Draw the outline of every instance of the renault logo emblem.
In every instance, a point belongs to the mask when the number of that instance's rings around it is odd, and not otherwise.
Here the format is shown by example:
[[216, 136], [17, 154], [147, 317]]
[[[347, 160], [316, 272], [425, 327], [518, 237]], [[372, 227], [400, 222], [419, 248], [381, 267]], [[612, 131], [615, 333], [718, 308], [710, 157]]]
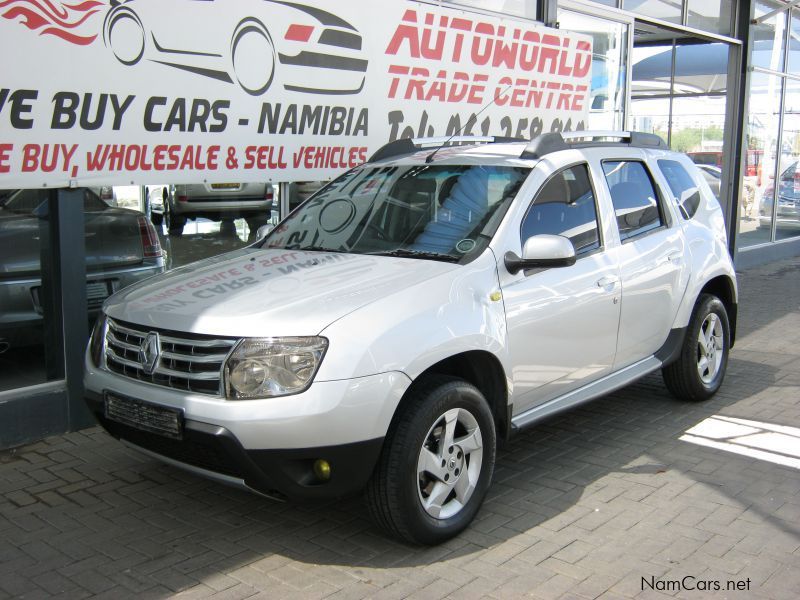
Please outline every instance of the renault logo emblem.
[[149, 375], [153, 373], [158, 363], [161, 350], [159, 334], [156, 332], [150, 332], [143, 341], [139, 349], [139, 360], [143, 367], [145, 374]]

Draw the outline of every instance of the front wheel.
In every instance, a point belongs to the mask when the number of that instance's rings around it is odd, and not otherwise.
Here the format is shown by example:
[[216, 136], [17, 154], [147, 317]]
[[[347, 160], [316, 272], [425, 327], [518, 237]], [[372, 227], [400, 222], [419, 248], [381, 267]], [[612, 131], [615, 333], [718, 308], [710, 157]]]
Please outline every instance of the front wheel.
[[730, 342], [730, 330], [727, 312], [723, 303], [714, 295], [704, 294], [699, 297], [686, 333], [679, 357], [675, 362], [662, 369], [662, 375], [667, 387], [673, 395], [680, 399], [694, 401], [706, 400], [715, 394], [722, 384], [727, 365]]
[[436, 544], [451, 538], [467, 527], [479, 509], [491, 482], [496, 452], [496, 436], [494, 422], [488, 403], [476, 387], [462, 380], [449, 377], [434, 377], [418, 384], [410, 401], [398, 416], [390, 429], [380, 459], [367, 490], [367, 500], [370, 512], [379, 526], [396, 536], [415, 543]]

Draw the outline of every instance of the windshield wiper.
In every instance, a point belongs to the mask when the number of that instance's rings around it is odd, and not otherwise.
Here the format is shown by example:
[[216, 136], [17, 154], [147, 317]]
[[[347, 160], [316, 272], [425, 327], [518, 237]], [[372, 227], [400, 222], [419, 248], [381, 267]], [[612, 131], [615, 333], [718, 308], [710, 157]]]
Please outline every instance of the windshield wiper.
[[333, 249], [320, 246], [308, 246], [310, 247], [299, 248], [293, 249], [299, 251], [314, 251], [319, 252], [340, 253], [347, 253], [348, 250], [337, 249]]
[[398, 249], [387, 251], [372, 252], [368, 254], [374, 255], [400, 257], [409, 258], [416, 258], [436, 260], [447, 262], [458, 262], [460, 258], [446, 254], [431, 252], [413, 250], [398, 248]]
[[258, 248], [266, 250], [288, 250], [300, 252], [307, 251], [321, 252], [336, 253], [348, 253], [348, 250], [337, 249], [333, 249], [325, 247], [319, 246], [312, 246], [301, 248], [297, 248], [293, 247], [291, 248], [283, 246], [267, 246], [263, 245]]

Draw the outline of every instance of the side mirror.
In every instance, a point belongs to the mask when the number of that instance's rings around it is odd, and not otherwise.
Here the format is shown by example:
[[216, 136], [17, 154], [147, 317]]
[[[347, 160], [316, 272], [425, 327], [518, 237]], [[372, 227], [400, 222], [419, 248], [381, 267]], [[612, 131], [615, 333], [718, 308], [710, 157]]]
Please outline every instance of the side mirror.
[[256, 235], [256, 239], [263, 239], [276, 227], [272, 224], [266, 224], [261, 226], [257, 230]]
[[576, 261], [575, 249], [570, 240], [564, 236], [547, 234], [542, 234], [529, 237], [524, 244], [521, 258], [512, 252], [506, 252], [504, 259], [505, 267], [511, 274], [515, 274], [522, 270], [536, 268], [564, 267], [573, 265]]

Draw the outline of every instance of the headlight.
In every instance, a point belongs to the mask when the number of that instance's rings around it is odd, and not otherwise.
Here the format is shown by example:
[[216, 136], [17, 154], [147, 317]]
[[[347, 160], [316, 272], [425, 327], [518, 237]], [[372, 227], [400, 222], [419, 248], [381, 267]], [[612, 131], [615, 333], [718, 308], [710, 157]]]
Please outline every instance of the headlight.
[[92, 331], [89, 344], [90, 344], [90, 355], [93, 365], [98, 368], [102, 366], [103, 352], [105, 344], [106, 326], [107, 318], [105, 314], [101, 312], [98, 316]]
[[309, 387], [318, 369], [328, 345], [328, 339], [320, 337], [284, 337], [280, 338], [262, 338], [246, 339], [240, 342], [226, 361], [224, 372], [226, 394], [228, 399], [249, 399], [282, 396], [301, 392]]

